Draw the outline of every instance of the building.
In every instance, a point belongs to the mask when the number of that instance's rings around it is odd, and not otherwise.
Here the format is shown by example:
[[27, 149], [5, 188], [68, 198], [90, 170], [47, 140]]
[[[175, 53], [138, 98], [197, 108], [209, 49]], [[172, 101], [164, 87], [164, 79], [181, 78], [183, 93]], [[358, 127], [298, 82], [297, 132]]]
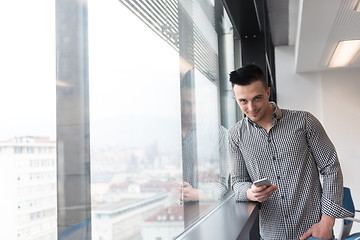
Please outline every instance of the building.
[[92, 240], [100, 240], [104, 239], [109, 240], [115, 240], [126, 239], [128, 240], [141, 239], [141, 225], [143, 221], [153, 215], [165, 206], [168, 201], [168, 194], [154, 194], [144, 193], [142, 199], [139, 198], [135, 199], [123, 199], [117, 202], [102, 204], [93, 204], [92, 215]]
[[12, 175], [6, 183], [15, 188], [12, 194], [3, 194], [3, 198], [9, 198], [5, 201], [15, 203], [6, 210], [9, 216], [16, 216], [15, 220], [17, 228], [3, 229], [10, 235], [15, 236], [10, 239], [33, 240], [53, 240], [57, 239], [57, 216], [56, 159], [56, 143], [45, 137], [38, 137], [26, 136], [24, 137], [18, 137], [5, 141], [0, 141], [0, 155], [1, 173], [7, 172]]
[[172, 205], [158, 212], [145, 220], [142, 226], [142, 230], [141, 232], [143, 240], [152, 240], [154, 239], [159, 240], [172, 239], [181, 233], [184, 229], [184, 207], [180, 205]]

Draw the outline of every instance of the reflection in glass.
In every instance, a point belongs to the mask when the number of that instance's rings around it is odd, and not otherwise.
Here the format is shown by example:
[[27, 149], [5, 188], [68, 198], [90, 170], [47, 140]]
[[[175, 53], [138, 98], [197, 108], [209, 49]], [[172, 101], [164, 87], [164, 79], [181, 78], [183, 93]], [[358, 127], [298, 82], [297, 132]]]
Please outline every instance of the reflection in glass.
[[155, 239], [159, 236], [163, 239], [171, 239], [182, 232], [184, 228], [183, 215], [183, 206], [178, 204], [180, 187], [182, 182], [181, 169], [181, 144], [179, 64], [178, 52], [141, 21], [121, 3], [117, 1], [89, 1], [89, 21], [90, 107], [91, 173], [92, 223], [92, 239]]
[[202, 74], [198, 71], [195, 71], [195, 77], [197, 80], [195, 87], [196, 95], [197, 129], [198, 159], [200, 168], [199, 169], [199, 187], [204, 191], [203, 200], [217, 200], [227, 192], [229, 168], [229, 159], [227, 143], [227, 129], [222, 126], [219, 121], [219, 101], [217, 93], [217, 88], [214, 83], [210, 81]]
[[[220, 198], [228, 191], [228, 174], [227, 131], [220, 123], [220, 94], [219, 59], [226, 59], [223, 57], [219, 58], [219, 52], [223, 50], [222, 46], [218, 40], [223, 33], [223, 28], [218, 24], [223, 20], [224, 10], [221, 1], [203, 0], [194, 0], [192, 1], [179, 1], [179, 53], [181, 58], [180, 67], [181, 80], [182, 132], [182, 161], [184, 184], [182, 191], [184, 203], [184, 223], [186, 229], [216, 206]], [[222, 62], [222, 67], [226, 66], [226, 62]], [[221, 56], [226, 56], [223, 51]]]
[[228, 190], [229, 161], [227, 143], [227, 130], [219, 123], [218, 116], [218, 107], [217, 90], [216, 86], [205, 77], [198, 70], [190, 70], [183, 77], [181, 83], [182, 111], [182, 135], [183, 139], [182, 144], [183, 182], [182, 196], [184, 203], [185, 227], [189, 226], [215, 204]]
[[[216, 206], [223, 195], [227, 192], [228, 171], [226, 130], [220, 123], [218, 79], [217, 40], [214, 15], [214, 1], [180, 1], [172, 0], [160, 2], [139, 0], [103, 1], [89, 0], [89, 54], [90, 120], [91, 175], [92, 239], [171, 239], [182, 233], [187, 227]], [[189, 199], [186, 191], [190, 189], [195, 193]]]

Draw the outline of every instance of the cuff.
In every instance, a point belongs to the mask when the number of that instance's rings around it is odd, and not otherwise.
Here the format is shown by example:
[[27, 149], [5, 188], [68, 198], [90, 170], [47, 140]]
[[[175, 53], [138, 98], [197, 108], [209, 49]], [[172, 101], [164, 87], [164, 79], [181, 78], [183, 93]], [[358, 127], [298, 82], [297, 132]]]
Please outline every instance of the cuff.
[[251, 188], [252, 183], [248, 182], [241, 182], [243, 183], [235, 184], [233, 187], [233, 189], [235, 193], [235, 200], [237, 201], [244, 202], [248, 202], [249, 200], [247, 198], [247, 189]]
[[331, 217], [338, 218], [342, 218], [354, 216], [354, 214], [327, 198], [323, 196], [322, 199], [322, 213], [327, 215]]

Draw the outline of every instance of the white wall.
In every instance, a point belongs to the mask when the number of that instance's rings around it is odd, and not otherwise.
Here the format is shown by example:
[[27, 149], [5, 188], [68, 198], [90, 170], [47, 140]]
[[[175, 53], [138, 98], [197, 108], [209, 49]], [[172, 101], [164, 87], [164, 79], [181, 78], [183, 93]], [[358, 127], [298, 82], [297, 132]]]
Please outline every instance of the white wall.
[[323, 95], [324, 123], [330, 137], [337, 148], [339, 157], [342, 165], [344, 177], [344, 184], [352, 189], [352, 194], [358, 204], [356, 204], [357, 208], [360, 209], [360, 129], [358, 125], [360, 121], [360, 69], [349, 70], [327, 71], [322, 73], [323, 79]]
[[298, 110], [304, 110], [313, 113], [321, 122], [323, 119], [322, 98], [321, 73], [309, 73], [297, 74], [295, 73], [294, 52], [294, 47], [279, 47], [275, 49], [276, 78], [277, 100], [279, 107], [284, 108]]
[[[350, 187], [355, 205], [356, 209], [360, 209], [360, 129], [357, 125], [360, 121], [360, 69], [333, 70], [310, 73], [295, 73], [294, 46], [282, 46], [275, 48], [276, 79], [278, 104], [281, 108], [298, 109], [312, 112], [323, 124], [330, 138], [336, 147], [338, 154], [344, 177], [344, 185]], [[360, 231], [360, 224], [354, 223], [353, 227], [353, 231]]]

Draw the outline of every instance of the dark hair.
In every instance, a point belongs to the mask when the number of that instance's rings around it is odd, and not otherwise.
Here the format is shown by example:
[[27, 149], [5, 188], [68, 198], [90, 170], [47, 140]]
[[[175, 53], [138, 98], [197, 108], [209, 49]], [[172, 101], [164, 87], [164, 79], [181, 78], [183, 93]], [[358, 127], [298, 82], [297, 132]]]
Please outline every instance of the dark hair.
[[253, 64], [249, 64], [249, 65], [244, 66], [230, 73], [230, 81], [232, 85], [233, 88], [235, 84], [236, 85], [240, 85], [245, 86], [243, 85], [248, 85], [256, 81], [261, 81], [266, 89], [268, 88], [268, 85], [263, 72], [258, 66]]

